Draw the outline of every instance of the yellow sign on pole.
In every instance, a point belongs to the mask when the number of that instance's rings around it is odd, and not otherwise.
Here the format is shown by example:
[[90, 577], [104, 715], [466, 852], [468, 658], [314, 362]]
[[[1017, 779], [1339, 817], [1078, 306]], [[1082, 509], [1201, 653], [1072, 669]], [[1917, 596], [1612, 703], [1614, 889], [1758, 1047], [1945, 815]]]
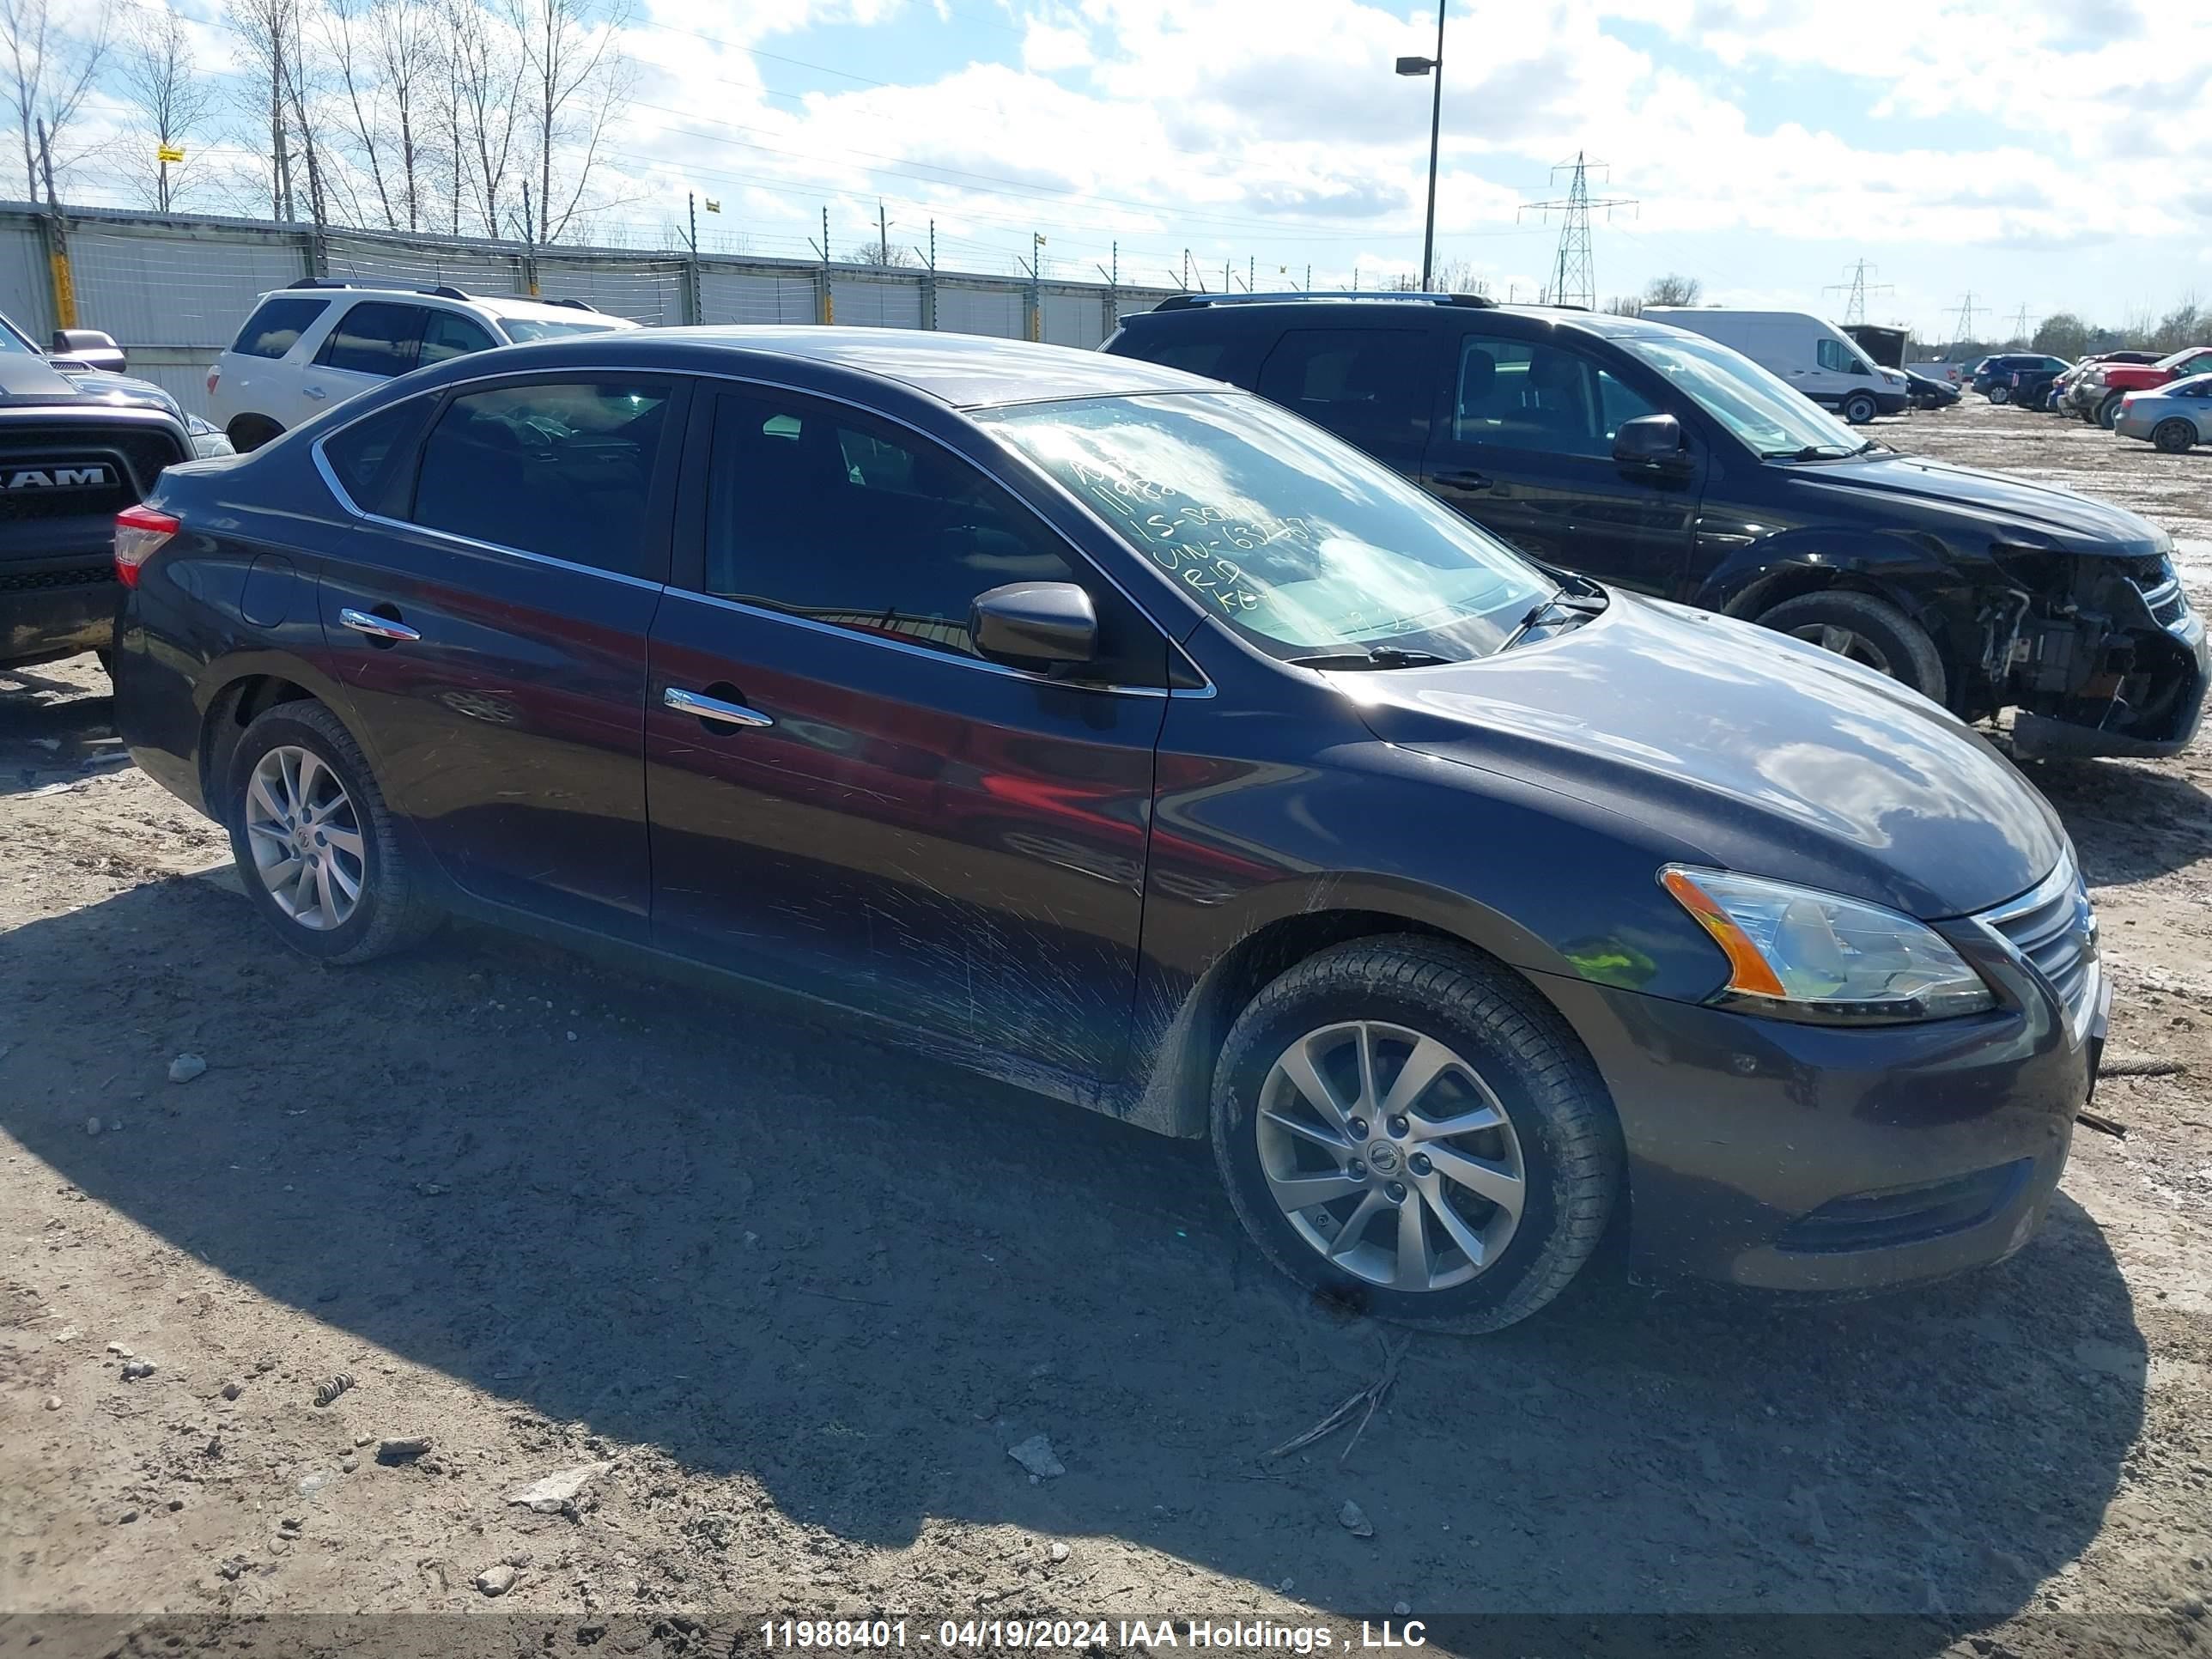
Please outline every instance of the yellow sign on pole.
[[722, 210], [719, 200], [713, 198], [707, 198], [704, 203], [705, 209], [708, 212], [719, 214]]
[[182, 147], [167, 144], [157, 146], [157, 161], [163, 164], [182, 163], [185, 158], [185, 153]]

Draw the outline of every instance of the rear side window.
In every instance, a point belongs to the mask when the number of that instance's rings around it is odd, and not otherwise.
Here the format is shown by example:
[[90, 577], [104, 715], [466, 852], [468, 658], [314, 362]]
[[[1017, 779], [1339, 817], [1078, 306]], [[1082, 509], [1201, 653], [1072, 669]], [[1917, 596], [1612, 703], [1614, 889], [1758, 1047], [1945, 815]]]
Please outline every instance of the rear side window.
[[316, 362], [333, 369], [385, 377], [404, 374], [416, 366], [417, 344], [428, 317], [425, 307], [368, 301], [355, 305], [339, 321], [325, 341]]
[[671, 383], [627, 378], [511, 385], [455, 398], [447, 405], [424, 445], [410, 518], [427, 528], [618, 574], [662, 580], [665, 553], [648, 560], [647, 544], [653, 480], [667, 441]]
[[435, 398], [419, 396], [397, 403], [346, 426], [322, 441], [321, 453], [349, 500], [362, 511], [387, 514], [392, 510], [395, 488], [405, 476], [407, 466]]
[[1227, 380], [1222, 368], [1228, 349], [1226, 341], [1164, 342], [1155, 344], [1140, 332], [1133, 331], [1128, 337], [1128, 355], [1164, 366], [1212, 379]]
[[330, 301], [318, 297], [281, 295], [264, 300], [250, 316], [231, 347], [234, 352], [271, 360], [283, 357], [298, 341], [301, 334], [327, 310]]
[[1417, 457], [1426, 443], [1431, 380], [1428, 364], [1430, 337], [1420, 330], [1364, 329], [1293, 330], [1284, 335], [1261, 366], [1258, 392], [1377, 455], [1402, 459]]
[[417, 366], [427, 366], [459, 356], [493, 349], [496, 343], [489, 332], [474, 320], [457, 313], [434, 310], [430, 312], [422, 338]]

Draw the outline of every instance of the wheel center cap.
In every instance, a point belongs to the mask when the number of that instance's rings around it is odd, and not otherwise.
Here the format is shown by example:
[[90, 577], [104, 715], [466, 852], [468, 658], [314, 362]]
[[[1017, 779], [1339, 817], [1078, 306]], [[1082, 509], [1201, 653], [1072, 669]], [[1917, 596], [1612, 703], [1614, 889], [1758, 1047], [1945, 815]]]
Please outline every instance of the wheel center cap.
[[1366, 1161], [1370, 1170], [1379, 1176], [1392, 1176], [1399, 1174], [1402, 1162], [1402, 1156], [1398, 1147], [1390, 1142], [1379, 1139], [1370, 1144], [1366, 1151]]

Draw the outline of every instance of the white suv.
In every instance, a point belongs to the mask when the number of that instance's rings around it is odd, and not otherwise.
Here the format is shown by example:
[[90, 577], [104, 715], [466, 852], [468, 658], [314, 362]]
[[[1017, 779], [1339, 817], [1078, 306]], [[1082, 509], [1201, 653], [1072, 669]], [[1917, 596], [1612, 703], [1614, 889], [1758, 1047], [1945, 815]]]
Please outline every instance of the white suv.
[[207, 377], [210, 416], [241, 453], [252, 450], [296, 424], [394, 375], [475, 351], [559, 336], [637, 328], [634, 321], [599, 313], [580, 300], [539, 301], [471, 295], [449, 286], [418, 290], [370, 289], [326, 280], [306, 279], [263, 296], [229, 349], [222, 353]]

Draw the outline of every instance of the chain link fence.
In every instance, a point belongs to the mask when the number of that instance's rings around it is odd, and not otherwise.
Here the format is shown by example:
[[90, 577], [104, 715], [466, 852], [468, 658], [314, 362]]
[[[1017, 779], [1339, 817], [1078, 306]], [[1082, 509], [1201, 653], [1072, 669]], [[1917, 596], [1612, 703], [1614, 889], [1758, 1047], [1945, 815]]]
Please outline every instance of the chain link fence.
[[[263, 294], [308, 276], [410, 289], [444, 286], [487, 296], [571, 298], [646, 325], [763, 323], [934, 329], [1095, 348], [1124, 313], [1150, 309], [1173, 290], [709, 254], [524, 245], [463, 238], [331, 229], [242, 220], [64, 208], [59, 228], [79, 326], [109, 332], [127, 352], [131, 373], [164, 386], [190, 410], [204, 413], [206, 374]], [[43, 343], [56, 325], [55, 224], [34, 204], [0, 203], [0, 311]]]

